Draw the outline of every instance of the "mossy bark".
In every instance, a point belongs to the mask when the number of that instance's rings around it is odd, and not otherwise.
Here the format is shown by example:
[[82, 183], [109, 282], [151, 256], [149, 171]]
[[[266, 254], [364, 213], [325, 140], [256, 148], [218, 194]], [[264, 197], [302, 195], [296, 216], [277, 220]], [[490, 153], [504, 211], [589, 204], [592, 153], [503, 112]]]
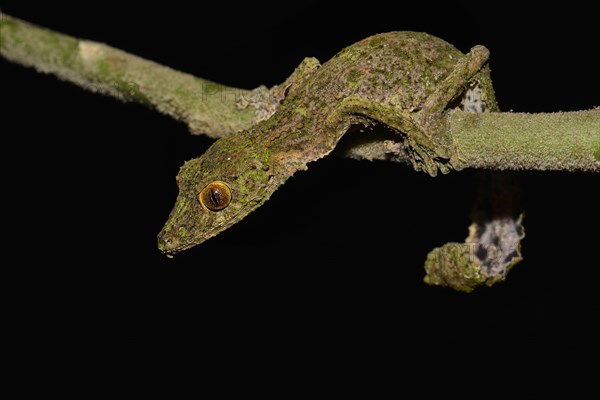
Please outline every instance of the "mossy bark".
[[91, 91], [106, 94], [122, 100], [143, 103], [187, 124], [192, 132], [218, 138], [231, 132], [247, 128], [256, 122], [257, 107], [242, 99], [255, 97], [264, 90], [259, 89], [252, 91], [229, 87], [183, 73], [97, 42], [82, 40], [52, 31], [6, 15], [0, 14], [0, 53], [8, 60], [34, 68], [39, 72], [53, 74], [63, 80], [71, 82]]
[[[89, 90], [113, 96], [122, 100], [143, 103], [187, 124], [191, 132], [217, 138], [248, 128], [272, 115], [287, 83], [270, 90], [262, 86], [253, 90], [247, 90], [225, 86], [186, 74], [99, 43], [75, 38], [36, 26], [5, 14], [0, 14], [0, 54], [8, 60], [51, 74]], [[467, 114], [455, 111], [448, 115], [448, 128], [466, 167], [493, 169], [563, 170], [600, 171], [600, 108], [591, 111], [549, 114], [486, 113]], [[403, 152], [397, 152], [398, 145], [387, 140], [369, 140], [356, 136], [344, 144], [343, 155], [358, 159], [396, 161], [410, 161]]]
[[500, 170], [559, 170], [600, 172], [600, 159], [598, 152], [600, 145], [600, 109], [582, 111], [532, 114], [520, 113], [474, 113], [451, 112], [449, 116], [450, 132], [456, 143], [459, 155], [469, 167]]

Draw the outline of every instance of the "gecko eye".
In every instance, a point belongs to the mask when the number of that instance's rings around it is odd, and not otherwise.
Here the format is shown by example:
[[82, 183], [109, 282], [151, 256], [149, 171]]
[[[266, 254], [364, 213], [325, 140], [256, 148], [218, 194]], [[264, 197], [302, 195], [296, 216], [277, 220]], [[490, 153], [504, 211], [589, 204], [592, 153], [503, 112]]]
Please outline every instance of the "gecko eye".
[[227, 207], [231, 201], [231, 190], [228, 184], [222, 181], [213, 181], [203, 188], [200, 192], [198, 197], [201, 204], [204, 208], [213, 211], [219, 211]]

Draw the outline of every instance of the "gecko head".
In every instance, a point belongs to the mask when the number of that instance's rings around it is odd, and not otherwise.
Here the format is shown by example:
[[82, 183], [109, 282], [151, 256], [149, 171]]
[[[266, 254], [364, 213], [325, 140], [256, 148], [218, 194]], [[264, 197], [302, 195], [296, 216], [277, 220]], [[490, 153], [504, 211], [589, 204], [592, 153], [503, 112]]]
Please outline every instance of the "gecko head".
[[256, 146], [250, 146], [247, 142], [240, 140], [241, 136], [234, 134], [218, 140], [201, 157], [188, 161], [181, 167], [176, 179], [178, 184], [179, 192], [175, 205], [158, 237], [158, 246], [161, 251], [169, 256], [197, 245], [214, 236], [236, 223], [265, 202], [277, 187], [273, 174], [269, 167], [267, 150], [256, 150]]

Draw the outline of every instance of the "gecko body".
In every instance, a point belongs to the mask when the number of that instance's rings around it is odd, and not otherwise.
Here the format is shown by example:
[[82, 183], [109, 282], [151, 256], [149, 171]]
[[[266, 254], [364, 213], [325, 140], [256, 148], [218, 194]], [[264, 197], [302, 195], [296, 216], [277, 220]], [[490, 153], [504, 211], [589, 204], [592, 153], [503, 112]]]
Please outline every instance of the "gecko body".
[[267, 201], [274, 191], [297, 171], [307, 169], [307, 164], [329, 154], [349, 128], [356, 125], [384, 124], [396, 133], [415, 168], [435, 175], [439, 169], [443, 172], [460, 168], [460, 156], [455, 153], [444, 125], [444, 114], [450, 108], [460, 107], [462, 95], [467, 88], [477, 84], [489, 104], [495, 104], [488, 71], [485, 67], [489, 53], [483, 46], [474, 46], [466, 56], [447, 42], [425, 33], [409, 32], [390, 32], [369, 37], [344, 49], [322, 66], [314, 59], [306, 59], [288, 80], [284, 97], [271, 117], [248, 130], [233, 133], [216, 141], [203, 155], [184, 164], [177, 175], [179, 194], [168, 220], [158, 236], [158, 245], [161, 252], [171, 255], [199, 244], [236, 223]]

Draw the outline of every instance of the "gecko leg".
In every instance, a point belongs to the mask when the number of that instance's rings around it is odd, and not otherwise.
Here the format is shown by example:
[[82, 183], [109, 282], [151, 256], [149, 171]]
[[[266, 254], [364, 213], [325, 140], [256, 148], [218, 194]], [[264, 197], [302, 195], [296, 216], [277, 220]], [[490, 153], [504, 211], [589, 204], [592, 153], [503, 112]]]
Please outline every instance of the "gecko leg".
[[294, 71], [282, 84], [274, 86], [272, 90], [274, 98], [279, 102], [280, 102], [287, 96], [288, 92], [294, 92], [297, 87], [321, 67], [320, 61], [313, 57], [305, 57]]
[[479, 72], [489, 58], [489, 51], [485, 46], [478, 45], [473, 47], [467, 55], [461, 60], [457, 64], [450, 74], [446, 78], [426, 100], [421, 112], [421, 121], [426, 125], [434, 118], [446, 109], [449, 104], [464, 92], [468, 85]]

